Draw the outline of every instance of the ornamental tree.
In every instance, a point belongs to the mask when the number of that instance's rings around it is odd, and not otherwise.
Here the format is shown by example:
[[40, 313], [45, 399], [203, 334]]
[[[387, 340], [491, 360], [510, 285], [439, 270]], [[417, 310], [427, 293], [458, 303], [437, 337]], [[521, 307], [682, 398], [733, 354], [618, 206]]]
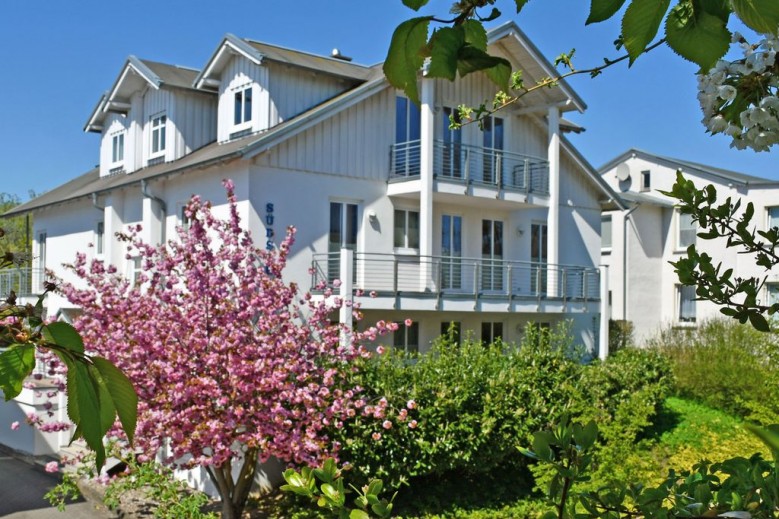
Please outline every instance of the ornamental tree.
[[[118, 237], [127, 244], [127, 258], [140, 261], [140, 273], [134, 281], [124, 278], [115, 267], [96, 260], [88, 263], [83, 253], [68, 267], [83, 283], [62, 285], [62, 294], [84, 310], [75, 325], [91, 348], [114, 362], [127, 374], [139, 393], [139, 410], [135, 444], [145, 459], [161, 455], [163, 462], [178, 468], [205, 467], [222, 500], [222, 518], [239, 517], [245, 505], [258, 463], [272, 457], [288, 462], [313, 464], [338, 451], [338, 444], [326, 436], [325, 427], [337, 426], [360, 406], [360, 387], [349, 387], [344, 376], [355, 367], [353, 361], [369, 355], [361, 342], [393, 328], [384, 326], [356, 333], [329, 322], [334, 308], [344, 304], [323, 286], [324, 298], [317, 299], [281, 278], [296, 231], [291, 227], [276, 250], [255, 247], [250, 232], [241, 227], [232, 182], [225, 181], [230, 218], [217, 219], [209, 203], [193, 197], [186, 210], [190, 225], [178, 230], [178, 239], [156, 247], [140, 241], [137, 226]], [[343, 332], [352, 334], [349, 346], [338, 340]]]

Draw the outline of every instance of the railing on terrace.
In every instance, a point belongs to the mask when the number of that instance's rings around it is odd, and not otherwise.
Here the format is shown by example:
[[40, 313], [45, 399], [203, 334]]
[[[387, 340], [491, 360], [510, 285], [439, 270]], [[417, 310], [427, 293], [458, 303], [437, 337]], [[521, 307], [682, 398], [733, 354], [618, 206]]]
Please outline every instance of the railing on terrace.
[[38, 292], [43, 283], [44, 277], [44, 273], [43, 269], [24, 267], [14, 268], [0, 269], [0, 298], [4, 299], [9, 295], [12, 290], [19, 296], [31, 295]]
[[[460, 183], [493, 186], [528, 193], [549, 195], [549, 162], [545, 159], [497, 149], [447, 142], [437, 140], [434, 144], [433, 170], [436, 178]], [[391, 148], [390, 179], [417, 178], [420, 174], [420, 141], [416, 140], [395, 144]]]
[[[531, 299], [558, 299], [588, 301], [600, 300], [599, 269], [590, 267], [558, 265], [516, 261], [469, 258], [361, 253], [355, 253], [354, 278], [355, 287], [383, 294], [398, 295], [402, 294], [438, 297], [444, 296], [484, 298]], [[327, 254], [315, 254], [312, 261], [312, 287], [333, 282], [339, 271], [339, 253]]]

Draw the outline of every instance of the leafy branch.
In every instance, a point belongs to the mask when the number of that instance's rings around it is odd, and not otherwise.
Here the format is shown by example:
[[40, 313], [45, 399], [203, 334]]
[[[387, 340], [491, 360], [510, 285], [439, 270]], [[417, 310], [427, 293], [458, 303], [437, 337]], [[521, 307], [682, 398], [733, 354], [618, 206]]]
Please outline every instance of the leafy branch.
[[[136, 423], [138, 399], [133, 387], [125, 375], [106, 359], [86, 354], [84, 344], [77, 330], [65, 322], [46, 323], [43, 318], [43, 302], [46, 295], [56, 289], [55, 285], [47, 282], [35, 305], [17, 305], [17, 295], [12, 291], [0, 306], [0, 386], [7, 402], [20, 394], [25, 380], [32, 374], [36, 363], [35, 353], [39, 350], [51, 351], [67, 368], [67, 386], [68, 392], [67, 409], [69, 418], [76, 426], [71, 441], [82, 438], [96, 454], [96, 464], [99, 469], [105, 462], [105, 451], [103, 437], [113, 425], [117, 416], [128, 439], [132, 444]], [[12, 267], [15, 260], [13, 253], [7, 253], [0, 260], [0, 269]]]
[[[729, 196], [723, 203], [717, 204], [717, 190], [711, 184], [700, 191], [691, 180], [685, 179], [681, 172], [677, 172], [676, 181], [671, 190], [662, 193], [678, 200], [680, 213], [690, 215], [693, 221], [703, 230], [697, 233], [698, 237], [707, 240], [726, 238], [726, 247], [741, 247], [740, 253], [754, 255], [756, 265], [769, 270], [779, 263], [779, 255], [776, 251], [779, 241], [779, 228], [774, 227], [764, 231], [755, 229], [752, 223], [755, 211], [751, 201], [742, 209], [741, 199], [734, 202]], [[715, 264], [708, 254], [699, 252], [694, 244], [687, 248], [687, 257], [672, 263], [682, 284], [696, 287], [697, 298], [711, 301], [721, 306], [720, 312], [743, 323], [749, 322], [759, 331], [770, 331], [770, 326], [765, 315], [772, 315], [779, 311], [779, 302], [769, 305], [760, 303], [760, 294], [767, 278], [754, 276], [745, 278], [734, 276], [733, 268], [723, 268], [722, 262]]]

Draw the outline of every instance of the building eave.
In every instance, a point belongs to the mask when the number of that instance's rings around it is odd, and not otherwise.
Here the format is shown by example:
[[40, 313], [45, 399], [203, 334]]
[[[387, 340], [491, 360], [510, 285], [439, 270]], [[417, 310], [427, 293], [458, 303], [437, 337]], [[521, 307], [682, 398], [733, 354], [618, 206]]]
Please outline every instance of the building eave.
[[207, 89], [205, 83], [210, 79], [214, 79], [214, 75], [220, 74], [224, 66], [229, 59], [229, 54], [239, 54], [259, 66], [263, 60], [263, 55], [246, 42], [231, 33], [227, 33], [207, 62], [205, 66], [195, 79], [192, 86], [196, 89]]

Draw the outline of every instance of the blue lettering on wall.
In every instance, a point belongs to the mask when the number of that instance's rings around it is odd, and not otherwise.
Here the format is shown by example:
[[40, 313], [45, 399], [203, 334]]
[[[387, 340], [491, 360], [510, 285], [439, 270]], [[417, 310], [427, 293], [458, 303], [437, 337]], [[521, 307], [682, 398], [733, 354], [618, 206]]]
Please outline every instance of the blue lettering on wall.
[[276, 247], [272, 239], [275, 235], [275, 231], [272, 227], [274, 222], [274, 204], [269, 202], [270, 203], [266, 203], [266, 214], [265, 218], [266, 228], [266, 238], [268, 238], [266, 242], [266, 250], [272, 250]]

